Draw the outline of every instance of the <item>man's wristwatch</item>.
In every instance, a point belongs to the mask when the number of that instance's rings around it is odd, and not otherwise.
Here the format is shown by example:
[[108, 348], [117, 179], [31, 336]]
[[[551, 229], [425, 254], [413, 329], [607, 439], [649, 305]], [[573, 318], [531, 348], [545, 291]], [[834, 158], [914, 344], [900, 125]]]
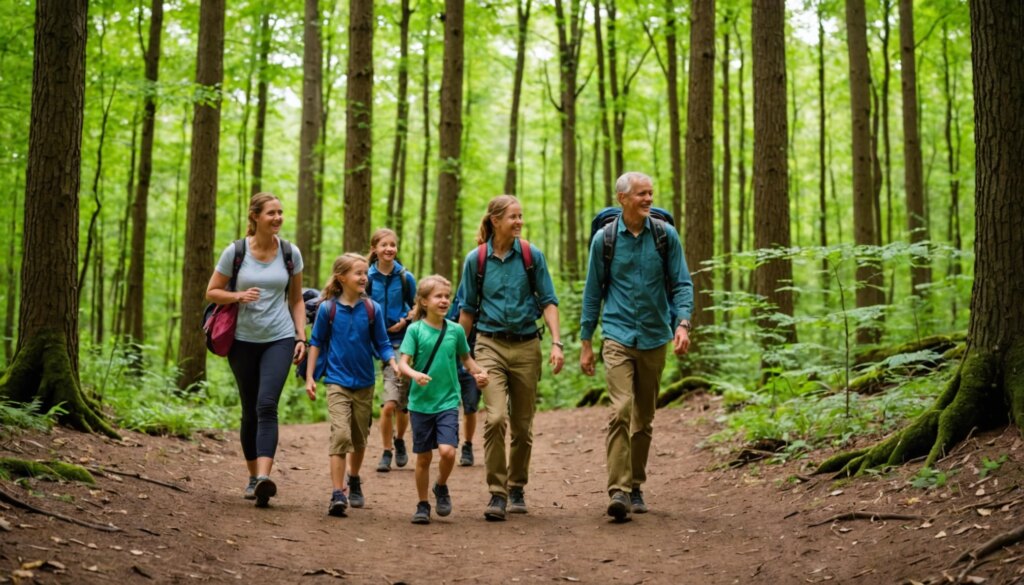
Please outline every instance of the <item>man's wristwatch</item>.
[[687, 333], [691, 331], [691, 324], [689, 320], [684, 319], [679, 322], [678, 327], [682, 327], [682, 328], [686, 329]]
[[552, 345], [564, 350], [564, 343], [559, 341], [554, 341], [553, 340]]

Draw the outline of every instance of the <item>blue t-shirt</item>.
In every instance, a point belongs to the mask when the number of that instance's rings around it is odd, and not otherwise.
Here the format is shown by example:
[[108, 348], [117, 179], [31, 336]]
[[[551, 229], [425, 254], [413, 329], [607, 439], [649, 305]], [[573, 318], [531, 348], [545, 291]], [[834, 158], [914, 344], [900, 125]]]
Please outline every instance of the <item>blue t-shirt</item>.
[[[362, 298], [353, 306], [348, 306], [337, 298], [325, 300], [320, 306], [312, 330], [310, 345], [319, 348], [321, 352], [328, 352], [324, 380], [329, 384], [334, 384], [350, 389], [359, 389], [375, 386], [374, 356], [378, 354], [383, 362], [393, 359], [395, 354], [387, 335], [380, 306], [376, 302], [370, 301], [374, 305], [375, 317], [371, 333], [368, 313]], [[337, 305], [331, 336], [329, 349], [323, 346], [326, 340], [332, 303]]]
[[[395, 261], [391, 272], [387, 274], [380, 272], [376, 261], [368, 270], [368, 283], [367, 287], [370, 293], [370, 297], [381, 305], [386, 330], [394, 325], [411, 310], [417, 287], [416, 281], [411, 272], [401, 272], [405, 269], [399, 262]], [[392, 345], [396, 348], [400, 345], [407, 329], [403, 330], [389, 334]], [[403, 298], [403, 290], [408, 290], [408, 298]], [[407, 279], [404, 287], [401, 279]]]

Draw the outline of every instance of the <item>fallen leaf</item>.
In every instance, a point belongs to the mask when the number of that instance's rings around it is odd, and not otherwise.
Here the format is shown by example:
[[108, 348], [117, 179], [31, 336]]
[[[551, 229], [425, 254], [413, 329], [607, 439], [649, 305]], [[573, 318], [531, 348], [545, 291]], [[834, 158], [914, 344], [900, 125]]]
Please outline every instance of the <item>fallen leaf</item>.
[[836, 496], [840, 495], [844, 493], [844, 490], [840, 489], [838, 489], [833, 491], [828, 495], [832, 496]]
[[4, 518], [0, 516], [0, 530], [2, 530], [6, 532], [12, 530], [11, 524]]
[[971, 526], [964, 526], [954, 531], [953, 535], [960, 535], [969, 530], [973, 527]]
[[963, 581], [964, 583], [973, 584], [980, 584], [986, 582], [986, 578], [978, 576], [966, 576]]
[[977, 508], [977, 513], [982, 516], [989, 516], [994, 512], [990, 509], [984, 508]]
[[132, 565], [132, 570], [138, 574], [149, 579], [153, 578], [151, 574], [150, 574], [144, 569], [136, 565]]
[[17, 579], [34, 579], [34, 574], [32, 571], [24, 570], [18, 570], [12, 571], [11, 576]]
[[24, 562], [20, 565], [22, 570], [31, 570], [36, 569], [40, 567], [44, 564], [44, 560], [37, 560], [35, 561]]
[[940, 531], [940, 532], [936, 534], [934, 538], [945, 538], [947, 535], [945, 531]]
[[88, 571], [93, 572], [98, 572], [99, 569], [97, 565], [91, 565], [93, 566], [86, 567], [84, 568]]
[[133, 549], [129, 551], [132, 555], [139, 556], [145, 554], [143, 550]]
[[577, 582], [581, 581], [578, 578], [570, 576], [567, 576], [563, 577], [563, 580], [571, 582]]
[[51, 568], [55, 570], [62, 571], [66, 570], [66, 566], [58, 561], [49, 560], [44, 563], [43, 568]]
[[50, 539], [56, 544], [67, 544], [68, 541], [56, 536], [51, 536]]

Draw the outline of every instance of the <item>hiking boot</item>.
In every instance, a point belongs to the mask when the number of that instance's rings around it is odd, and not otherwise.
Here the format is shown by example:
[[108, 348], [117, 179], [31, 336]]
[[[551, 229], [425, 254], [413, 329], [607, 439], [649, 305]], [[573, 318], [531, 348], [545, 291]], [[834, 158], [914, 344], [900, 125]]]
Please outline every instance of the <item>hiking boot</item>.
[[648, 508], [643, 499], [643, 493], [639, 487], [633, 487], [630, 495], [631, 509], [632, 513], [640, 514], [648, 512]]
[[502, 521], [506, 520], [506, 498], [496, 494], [493, 494], [488, 505], [485, 509], [484, 515], [486, 520], [491, 521]]
[[391, 450], [385, 449], [383, 453], [376, 469], [377, 472], [389, 472], [391, 469], [392, 458], [393, 456]]
[[346, 517], [346, 509], [348, 505], [348, 501], [343, 491], [339, 489], [335, 489], [332, 494], [331, 500], [328, 511], [328, 515], [336, 517]]
[[352, 508], [364, 508], [365, 500], [361, 488], [361, 481], [359, 476], [349, 476], [348, 480], [349, 494], [349, 502]]
[[474, 457], [472, 448], [472, 444], [469, 442], [465, 442], [462, 447], [460, 460], [459, 463], [460, 466], [472, 466], [474, 463]]
[[523, 486], [514, 486], [509, 489], [508, 513], [526, 514], [528, 510], [525, 502]]
[[395, 457], [395, 462], [398, 467], [405, 467], [408, 462], [408, 456], [405, 443], [403, 439], [396, 438], [394, 439]]
[[452, 502], [448, 487], [447, 485], [434, 484], [433, 491], [436, 501], [436, 511], [439, 516], [448, 516], [452, 510]]
[[255, 493], [255, 487], [257, 483], [257, 479], [256, 476], [250, 476], [249, 481], [247, 485], [244, 490], [244, 499], [250, 500], [254, 500], [256, 498]]
[[417, 508], [411, 520], [413, 524], [430, 524], [430, 512], [431, 508], [429, 503], [426, 501], [422, 501], [417, 503]]
[[610, 500], [607, 510], [607, 514], [612, 517], [617, 522], [624, 522], [630, 520], [630, 504], [629, 500], [624, 492], [620, 490], [616, 490], [611, 493]]
[[268, 476], [257, 476], [253, 491], [257, 507], [267, 507], [269, 504], [269, 499], [276, 495], [277, 490], [276, 485]]

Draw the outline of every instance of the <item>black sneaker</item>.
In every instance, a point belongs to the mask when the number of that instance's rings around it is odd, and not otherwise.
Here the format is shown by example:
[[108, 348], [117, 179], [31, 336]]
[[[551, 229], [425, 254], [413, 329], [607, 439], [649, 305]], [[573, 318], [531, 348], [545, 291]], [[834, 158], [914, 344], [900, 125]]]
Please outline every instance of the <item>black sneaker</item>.
[[251, 500], [256, 499], [255, 492], [255, 487], [257, 483], [257, 479], [256, 476], [250, 476], [249, 481], [244, 491], [244, 499]]
[[408, 456], [405, 443], [403, 439], [396, 438], [394, 439], [395, 457], [395, 462], [398, 467], [405, 467], [408, 462]]
[[522, 486], [514, 486], [509, 488], [508, 513], [526, 514], [528, 512], [526, 504], [525, 504], [524, 491]]
[[452, 510], [452, 502], [449, 490], [447, 485], [434, 484], [433, 491], [436, 501], [436, 511], [439, 516], [448, 516]]
[[642, 514], [648, 512], [648, 508], [643, 499], [643, 493], [638, 486], [633, 488], [630, 494], [631, 509], [632, 513]]
[[610, 502], [607, 509], [607, 514], [612, 517], [617, 522], [624, 522], [630, 520], [630, 503], [625, 493], [620, 490], [615, 490], [610, 497]]
[[506, 498], [496, 494], [493, 494], [488, 505], [485, 509], [484, 515], [486, 520], [491, 521], [502, 521], [506, 520]]
[[393, 458], [392, 451], [385, 449], [383, 453], [376, 469], [377, 472], [388, 472], [391, 470], [392, 456]]
[[472, 466], [474, 463], [474, 456], [472, 448], [472, 444], [469, 442], [465, 442], [462, 447], [460, 460], [459, 463], [460, 466]]
[[268, 476], [258, 476], [253, 491], [257, 507], [268, 507], [270, 498], [276, 495], [277, 490], [276, 485]]
[[331, 501], [329, 506], [328, 513], [330, 516], [341, 517], [346, 517], [346, 509], [348, 505], [348, 501], [343, 491], [339, 489], [333, 490]]
[[348, 480], [349, 494], [349, 502], [352, 508], [363, 508], [365, 504], [365, 500], [361, 488], [361, 481], [359, 476], [349, 476]]
[[422, 501], [417, 503], [417, 508], [411, 520], [413, 524], [430, 524], [430, 512], [431, 508], [429, 503], [425, 501]]

